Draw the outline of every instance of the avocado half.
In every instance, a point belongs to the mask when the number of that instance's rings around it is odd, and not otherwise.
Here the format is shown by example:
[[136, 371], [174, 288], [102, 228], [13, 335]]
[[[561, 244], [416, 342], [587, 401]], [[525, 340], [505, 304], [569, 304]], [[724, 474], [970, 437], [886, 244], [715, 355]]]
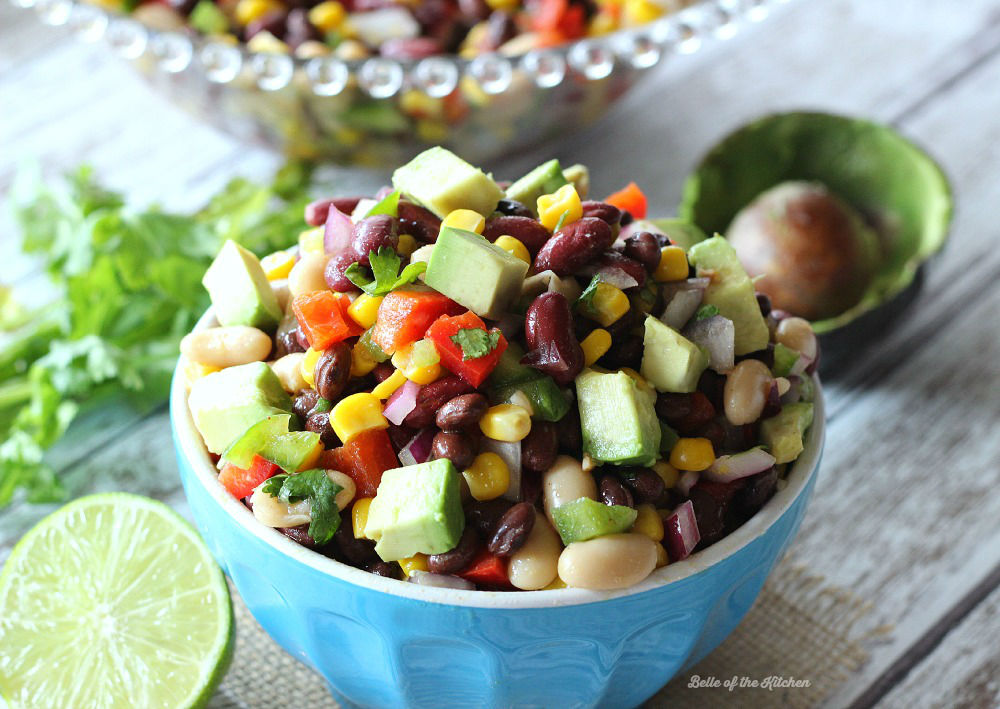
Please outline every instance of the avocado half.
[[725, 233], [736, 214], [765, 190], [788, 180], [817, 181], [874, 221], [883, 239], [883, 254], [875, 269], [875, 275], [859, 303], [834, 317], [812, 322], [817, 333], [826, 333], [841, 327], [882, 305], [908, 288], [923, 263], [942, 247], [947, 237], [953, 209], [952, 188], [940, 167], [928, 154], [888, 126], [860, 119], [815, 112], [795, 112], [765, 116], [735, 131], [711, 149], [685, 183], [679, 217], [697, 225], [707, 233]]

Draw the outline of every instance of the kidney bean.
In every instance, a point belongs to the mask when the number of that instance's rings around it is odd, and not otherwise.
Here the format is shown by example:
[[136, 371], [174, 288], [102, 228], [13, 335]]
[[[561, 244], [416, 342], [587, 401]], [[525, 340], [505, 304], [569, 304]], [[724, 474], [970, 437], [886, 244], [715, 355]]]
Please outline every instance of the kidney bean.
[[398, 219], [385, 214], [366, 217], [354, 225], [352, 235], [352, 249], [355, 260], [365, 266], [369, 265], [369, 254], [377, 251], [382, 247], [387, 247], [395, 249], [398, 244]]
[[324, 352], [316, 363], [314, 370], [314, 386], [321, 397], [332, 402], [336, 401], [342, 393], [349, 379], [352, 359], [350, 346], [345, 342], [340, 342], [333, 345]]
[[495, 211], [507, 216], [519, 216], [523, 217], [534, 218], [532, 211], [522, 203], [518, 201], [509, 199], [501, 199], [498, 203]]
[[653, 470], [646, 468], [633, 468], [624, 470], [621, 474], [624, 482], [633, 492], [635, 501], [639, 503], [649, 503], [654, 504], [659, 501], [665, 490], [665, 485], [662, 478]]
[[472, 393], [455, 397], [443, 405], [436, 413], [435, 423], [443, 431], [461, 431], [475, 428], [479, 421], [489, 408], [489, 403], [484, 395], [477, 393]]
[[709, 399], [704, 393], [696, 391], [692, 393], [664, 393], [658, 394], [655, 406], [657, 416], [683, 435], [690, 435], [713, 419], [715, 415], [715, 409]]
[[312, 389], [305, 389], [296, 396], [293, 401], [293, 412], [303, 420], [307, 419], [320, 398], [318, 393]]
[[490, 7], [486, 4], [485, 0], [458, 0], [458, 7], [462, 16], [474, 22], [486, 19], [490, 12]]
[[535, 509], [533, 505], [527, 502], [521, 502], [511, 507], [498, 522], [496, 529], [487, 546], [490, 553], [503, 557], [510, 556], [524, 545], [535, 523]]
[[433, 213], [423, 207], [401, 199], [398, 206], [398, 217], [400, 221], [400, 233], [408, 233], [416, 239], [428, 243], [434, 243], [437, 238], [442, 221]]
[[436, 37], [447, 45], [456, 29], [455, 18], [457, 11], [457, 5], [446, 0], [423, 0], [412, 7], [412, 12], [415, 18], [424, 30], [423, 35]]
[[768, 393], [774, 380], [769, 369], [762, 363], [756, 360], [742, 360], [727, 375], [723, 393], [725, 417], [734, 425], [741, 425], [753, 422], [760, 418], [768, 399]]
[[332, 257], [327, 261], [323, 275], [326, 286], [330, 289], [337, 292], [348, 292], [357, 288], [345, 275], [348, 268], [358, 260], [354, 254], [346, 251], [345, 252]]
[[398, 426], [390, 422], [387, 430], [392, 446], [397, 453], [403, 448], [417, 435], [418, 431], [405, 426]]
[[487, 220], [483, 233], [484, 237], [493, 242], [502, 235], [508, 235], [520, 240], [534, 257], [552, 236], [542, 224], [532, 217], [520, 216], [495, 216]]
[[434, 436], [432, 443], [431, 459], [449, 459], [460, 471], [469, 467], [475, 458], [476, 452], [471, 439], [466, 434], [459, 432], [449, 432], [441, 431]]
[[659, 265], [661, 249], [658, 239], [651, 232], [643, 231], [631, 235], [625, 239], [624, 255], [641, 263], [647, 271], [651, 273], [655, 271]]
[[375, 556], [375, 542], [367, 539], [356, 539], [353, 534], [351, 519], [349, 515], [342, 515], [342, 522], [334, 537], [334, 543], [341, 556], [349, 563], [353, 565], [360, 565]]
[[479, 546], [479, 540], [474, 527], [466, 526], [457, 545], [449, 551], [439, 554], [429, 555], [427, 559], [429, 572], [441, 574], [453, 574], [467, 567], [477, 553]]
[[298, 325], [294, 331], [295, 340], [301, 351], [304, 352], [310, 347], [310, 344], [303, 329]]
[[420, 37], [404, 38], [390, 38], [380, 45], [380, 54], [385, 57], [406, 61], [424, 59], [444, 52], [444, 48], [439, 40], [431, 37]]
[[589, 200], [582, 202], [582, 215], [584, 218], [591, 217], [600, 219], [612, 227], [617, 226], [621, 223], [622, 211], [618, 208], [612, 205], [598, 201]]
[[489, 501], [474, 501], [467, 506], [465, 513], [467, 525], [477, 530], [483, 538], [490, 539], [495, 532], [501, 518], [512, 505], [511, 501], [501, 498], [497, 498]]
[[556, 292], [547, 292], [537, 296], [528, 309], [525, 321], [526, 342], [531, 350], [520, 362], [537, 369], [550, 376], [562, 386], [569, 385], [582, 370], [584, 365], [583, 351], [574, 333], [572, 314], [566, 296]]
[[[770, 387], [768, 389], [766, 401], [760, 415], [760, 420], [771, 418], [777, 415], [782, 409], [782, 405], [780, 400], [781, 396], [778, 386], [777, 381], [772, 380]], [[747, 425], [751, 425], [749, 422]]]
[[627, 210], [621, 210], [620, 226], [622, 227], [626, 226], [634, 221], [633, 215]]
[[577, 407], [573, 406], [566, 415], [555, 424], [557, 437], [560, 451], [578, 457], [582, 456], [582, 438], [581, 423]]
[[400, 567], [397, 563], [385, 562], [380, 560], [376, 560], [365, 565], [365, 570], [373, 574], [397, 580], [402, 580], [403, 575]]
[[278, 326], [275, 336], [274, 357], [279, 358], [285, 355], [305, 351], [299, 344], [297, 336], [298, 322], [294, 315], [290, 313], [283, 317]]
[[611, 590], [633, 586], [647, 577], [655, 569], [657, 556], [656, 543], [649, 537], [636, 533], [607, 535], [581, 542], [573, 542], [561, 553], [558, 563], [558, 574], [569, 586], [598, 590]]
[[539, 251], [534, 264], [536, 271], [542, 271], [550, 269], [560, 276], [566, 276], [574, 274], [611, 246], [614, 240], [614, 235], [608, 223], [595, 217], [584, 217], [562, 228], [551, 237]]
[[638, 261], [623, 255], [615, 251], [606, 251], [595, 258], [594, 265], [597, 269], [610, 268], [616, 268], [620, 269], [637, 281], [638, 287], [645, 285], [647, 278], [646, 268]]
[[726, 379], [726, 375], [720, 374], [710, 369], [706, 369], [699, 378], [697, 390], [705, 394], [711, 404], [717, 411], [723, 409], [723, 395]]
[[533, 472], [540, 473], [550, 468], [557, 457], [559, 445], [556, 428], [551, 422], [538, 421], [534, 423], [528, 435], [521, 441], [521, 463], [523, 468]]
[[599, 495], [602, 502], [607, 505], [612, 506], [616, 505], [621, 506], [634, 507], [635, 505], [633, 496], [630, 490], [624, 486], [618, 478], [614, 475], [605, 475], [601, 477], [599, 484]]
[[344, 198], [330, 198], [317, 200], [310, 203], [305, 207], [305, 221], [312, 226], [321, 226], [325, 224], [328, 218], [331, 206], [336, 208], [344, 214], [350, 215], [360, 201], [362, 197], [348, 197]]
[[333, 448], [340, 445], [340, 440], [329, 424], [329, 412], [317, 412], [310, 413], [306, 419], [305, 430], [319, 434], [322, 444], [327, 448]]
[[454, 397], [473, 392], [473, 387], [457, 376], [447, 376], [423, 386], [417, 394], [415, 407], [406, 417], [403, 423], [412, 428], [423, 428], [433, 424], [437, 412], [442, 406]]
[[371, 374], [377, 383], [381, 383], [390, 377], [395, 372], [395, 367], [389, 362], [384, 362], [376, 365]]
[[244, 30], [244, 40], [248, 41], [257, 34], [266, 31], [278, 38], [282, 37], [286, 32], [286, 14], [284, 10], [275, 11], [269, 12], [249, 23]]

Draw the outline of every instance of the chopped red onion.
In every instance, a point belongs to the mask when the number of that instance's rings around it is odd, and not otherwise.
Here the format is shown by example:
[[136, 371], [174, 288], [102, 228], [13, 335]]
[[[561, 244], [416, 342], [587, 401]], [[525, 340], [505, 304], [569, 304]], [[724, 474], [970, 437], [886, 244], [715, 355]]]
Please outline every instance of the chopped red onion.
[[400, 451], [398, 455], [400, 462], [404, 466], [414, 465], [426, 462], [430, 458], [433, 440], [437, 430], [432, 426], [422, 430], [409, 441]]
[[780, 401], [781, 405], [786, 405], [799, 402], [801, 398], [801, 382], [802, 380], [800, 376], [790, 375], [786, 377], [789, 382], [789, 389], [781, 396]]
[[409, 582], [421, 585], [440, 588], [448, 588], [462, 590], [475, 590], [475, 585], [467, 580], [454, 576], [433, 573], [419, 570], [415, 570], [410, 573]]
[[775, 463], [775, 458], [761, 447], [754, 447], [749, 450], [736, 454], [719, 456], [707, 470], [702, 473], [705, 479], [715, 482], [726, 483], [762, 472], [772, 467]]
[[661, 322], [679, 331], [691, 318], [701, 304], [705, 290], [710, 282], [708, 278], [693, 278], [665, 284], [663, 288], [664, 301], [668, 304], [660, 318]]
[[561, 278], [551, 270], [545, 270], [526, 278], [523, 282], [520, 295], [533, 298], [545, 292], [557, 292], [562, 294], [571, 302], [575, 301], [581, 293], [581, 288], [574, 277]]
[[698, 472], [694, 471], [686, 471], [679, 476], [679, 477], [675, 487], [679, 492], [685, 496], [689, 494], [691, 489], [698, 481], [700, 476]]
[[324, 251], [329, 256], [336, 256], [350, 250], [352, 245], [353, 223], [350, 217], [331, 204], [325, 225], [324, 236]]
[[401, 425], [406, 416], [415, 408], [417, 395], [421, 387], [408, 379], [403, 385], [392, 394], [386, 403], [383, 413], [386, 419], [397, 425]]
[[521, 500], [521, 442], [504, 442], [483, 437], [481, 447], [481, 452], [494, 452], [507, 464], [510, 482], [507, 491], [503, 496], [506, 499], [517, 502]]
[[789, 371], [789, 376], [798, 376], [803, 374], [812, 363], [813, 359], [806, 356], [805, 354], [799, 353], [799, 357], [792, 366]]
[[306, 205], [304, 214], [306, 223], [312, 226], [321, 226], [326, 222], [328, 215], [328, 211], [336, 201], [335, 198], [324, 198], [312, 202]]
[[602, 281], [622, 290], [626, 290], [638, 286], [638, 281], [622, 269], [615, 266], [606, 266], [595, 273], [599, 275]]
[[692, 502], [688, 500], [677, 507], [665, 522], [665, 536], [663, 542], [671, 561], [679, 561], [689, 556], [699, 543], [701, 538]]
[[734, 368], [734, 360], [735, 330], [732, 321], [720, 315], [716, 315], [691, 322], [683, 329], [682, 334], [693, 343], [702, 347], [709, 353], [709, 368], [721, 374], [725, 374]]

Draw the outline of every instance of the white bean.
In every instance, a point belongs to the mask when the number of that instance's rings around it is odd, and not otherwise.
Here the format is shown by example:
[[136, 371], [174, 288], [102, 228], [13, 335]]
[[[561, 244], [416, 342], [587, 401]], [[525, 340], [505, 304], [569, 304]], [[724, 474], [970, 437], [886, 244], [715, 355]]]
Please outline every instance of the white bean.
[[298, 262], [294, 265], [288, 277], [288, 289], [291, 298], [327, 289], [324, 273], [327, 261], [326, 257], [318, 254], [309, 253], [302, 256]]
[[226, 326], [193, 332], [185, 336], [180, 343], [180, 351], [190, 360], [208, 366], [222, 368], [264, 360], [271, 351], [272, 343], [270, 336], [257, 328], [245, 326]]
[[327, 473], [329, 479], [334, 483], [340, 486], [343, 489], [335, 496], [335, 501], [339, 510], [344, 510], [353, 500], [356, 494], [356, 485], [353, 479], [344, 473], [334, 470], [329, 470]]
[[609, 590], [626, 588], [635, 585], [647, 577], [657, 565], [657, 544], [647, 536], [635, 533], [608, 535], [581, 542], [570, 543], [561, 554], [558, 563], [558, 576], [569, 586], [597, 590]]
[[288, 282], [288, 278], [269, 282], [274, 293], [280, 308], [283, 312], [287, 311], [291, 300]]
[[725, 415], [729, 422], [737, 426], [751, 423], [757, 420], [763, 411], [773, 379], [771, 372], [761, 361], [752, 359], [740, 361], [727, 375], [723, 393]]
[[556, 577], [559, 558], [563, 548], [559, 536], [546, 518], [536, 510], [536, 519], [531, 531], [523, 546], [511, 556], [508, 571], [510, 583], [521, 590], [539, 590], [550, 584]]
[[285, 502], [263, 490], [266, 481], [256, 488], [251, 497], [251, 502], [255, 518], [264, 525], [275, 528], [283, 528], [299, 526], [311, 522], [311, 503], [308, 499], [293, 503]]
[[796, 317], [788, 317], [779, 322], [775, 331], [775, 341], [797, 351], [811, 360], [815, 359], [817, 354], [817, 340], [809, 322], [802, 318]]
[[287, 393], [293, 394], [304, 389], [309, 386], [303, 377], [301, 370], [301, 364], [305, 357], [305, 353], [300, 352], [288, 354], [269, 364]]
[[553, 522], [552, 513], [555, 508], [582, 497], [597, 499], [597, 487], [593, 476], [589, 473], [584, 471], [581, 462], [569, 456], [560, 455], [548, 470], [542, 474], [542, 486], [543, 504], [545, 513], [549, 520]]

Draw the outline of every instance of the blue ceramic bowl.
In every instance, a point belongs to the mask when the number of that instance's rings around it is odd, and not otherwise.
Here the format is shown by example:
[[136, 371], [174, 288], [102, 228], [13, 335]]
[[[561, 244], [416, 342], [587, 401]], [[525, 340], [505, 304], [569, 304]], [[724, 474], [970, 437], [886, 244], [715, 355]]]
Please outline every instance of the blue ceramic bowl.
[[197, 526], [255, 618], [281, 646], [325, 677], [335, 698], [346, 707], [634, 707], [650, 697], [674, 676], [692, 666], [723, 641], [750, 609], [768, 575], [798, 529], [815, 481], [824, 438], [823, 404], [818, 385], [815, 421], [802, 454], [788, 475], [787, 482], [757, 515], [730, 536], [685, 560], [664, 567], [633, 588], [608, 593], [577, 589], [508, 593], [431, 588], [380, 577], [340, 563], [295, 544], [280, 533], [257, 522], [249, 510], [225, 491], [189, 415], [184, 377], [179, 366], [174, 378], [171, 400], [171, 419], [182, 482]]

